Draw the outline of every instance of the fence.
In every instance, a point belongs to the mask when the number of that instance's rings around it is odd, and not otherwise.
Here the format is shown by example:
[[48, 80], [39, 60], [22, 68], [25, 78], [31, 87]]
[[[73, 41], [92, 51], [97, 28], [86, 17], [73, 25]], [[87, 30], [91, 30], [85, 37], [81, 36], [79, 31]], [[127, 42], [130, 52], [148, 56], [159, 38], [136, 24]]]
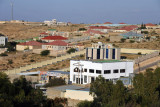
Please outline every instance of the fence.
[[73, 38], [74, 39], [65, 40], [65, 42], [69, 43], [82, 41], [89, 40], [90, 38], [90, 36], [84, 36], [86, 37]]
[[157, 51], [151, 53], [150, 54], [142, 55], [142, 57], [137, 57], [139, 58], [135, 59], [135, 64], [137, 64], [146, 60], [154, 57], [159, 56], [159, 52]]
[[72, 58], [73, 57], [78, 56], [84, 54], [85, 54], [86, 51], [84, 50], [80, 51], [78, 51], [74, 53], [64, 55], [60, 57], [56, 57], [56, 58], [44, 61], [35, 63], [36, 64], [27, 65], [19, 68], [11, 69], [13, 70], [2, 71], [4, 72], [8, 75], [12, 74], [16, 74], [21, 72], [22, 71], [29, 71], [33, 69], [40, 68], [44, 66], [56, 63], [60, 61], [61, 61]]

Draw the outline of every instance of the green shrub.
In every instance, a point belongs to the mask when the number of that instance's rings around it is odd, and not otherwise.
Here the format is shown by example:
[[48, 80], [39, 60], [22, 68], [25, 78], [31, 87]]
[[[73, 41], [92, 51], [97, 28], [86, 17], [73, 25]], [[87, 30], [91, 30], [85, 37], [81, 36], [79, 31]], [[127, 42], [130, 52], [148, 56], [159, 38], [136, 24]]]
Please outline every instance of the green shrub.
[[61, 78], [56, 78], [49, 80], [49, 83], [45, 84], [44, 88], [45, 87], [50, 87], [55, 86], [66, 85], [65, 81]]
[[134, 40], [130, 40], [130, 43], [134, 43], [135, 41]]
[[124, 39], [123, 37], [121, 40], [122, 43], [126, 41], [125, 37]]
[[75, 52], [77, 50], [75, 48], [71, 48], [66, 52], [69, 54]]
[[5, 53], [1, 53], [0, 56], [7, 56], [9, 55]]
[[49, 55], [50, 51], [49, 50], [45, 50], [41, 52], [41, 56], [45, 56]]

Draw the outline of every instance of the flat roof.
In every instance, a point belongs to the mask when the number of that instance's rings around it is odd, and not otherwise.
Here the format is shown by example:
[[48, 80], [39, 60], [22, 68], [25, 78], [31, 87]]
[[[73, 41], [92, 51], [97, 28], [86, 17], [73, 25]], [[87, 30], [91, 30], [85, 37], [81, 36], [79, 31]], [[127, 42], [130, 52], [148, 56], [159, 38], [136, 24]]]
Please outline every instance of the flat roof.
[[84, 88], [84, 87], [73, 85], [63, 85], [65, 86], [61, 86], [53, 87], [53, 89], [61, 91], [66, 91], [67, 89], [72, 90], [79, 90], [83, 88]]
[[53, 73], [51, 72], [56, 73], [65, 74], [69, 75], [70, 73], [70, 72], [58, 71], [48, 71], [49, 73]]
[[130, 60], [116, 60], [102, 59], [92, 59], [90, 60], [71, 60], [74, 61], [86, 61], [96, 63], [110, 63], [123, 62], [134, 62]]
[[92, 62], [104, 63], [108, 63], [119, 62], [124, 62], [120, 60], [93, 60]]

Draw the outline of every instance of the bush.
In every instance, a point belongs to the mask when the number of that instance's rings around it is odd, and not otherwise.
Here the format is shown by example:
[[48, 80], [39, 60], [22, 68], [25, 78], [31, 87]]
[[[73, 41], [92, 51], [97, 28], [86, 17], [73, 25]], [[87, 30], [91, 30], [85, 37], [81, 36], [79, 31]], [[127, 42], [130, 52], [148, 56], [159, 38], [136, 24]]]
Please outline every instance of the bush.
[[1, 53], [0, 56], [9, 56], [5, 53]]
[[61, 78], [56, 78], [49, 80], [49, 83], [45, 84], [44, 88], [45, 87], [50, 87], [55, 86], [66, 85], [65, 81]]
[[79, 28], [79, 31], [86, 31], [88, 29], [83, 28]]
[[31, 59], [30, 62], [35, 62], [35, 60]]
[[68, 54], [72, 53], [76, 51], [76, 49], [72, 48], [70, 48], [67, 52]]
[[130, 43], [134, 43], [135, 41], [134, 40], [130, 40]]
[[10, 58], [10, 60], [8, 60], [8, 64], [13, 64], [13, 62]]
[[41, 52], [41, 56], [45, 56], [49, 55], [50, 51], [49, 50], [45, 50]]
[[105, 40], [109, 42], [110, 40], [111, 39], [107, 39]]
[[78, 103], [77, 106], [78, 107], [91, 107], [92, 102], [90, 101], [82, 101]]
[[124, 39], [123, 37], [121, 40], [122, 43], [126, 41], [125, 37]]
[[142, 55], [142, 53], [140, 52], [138, 52], [138, 55]]

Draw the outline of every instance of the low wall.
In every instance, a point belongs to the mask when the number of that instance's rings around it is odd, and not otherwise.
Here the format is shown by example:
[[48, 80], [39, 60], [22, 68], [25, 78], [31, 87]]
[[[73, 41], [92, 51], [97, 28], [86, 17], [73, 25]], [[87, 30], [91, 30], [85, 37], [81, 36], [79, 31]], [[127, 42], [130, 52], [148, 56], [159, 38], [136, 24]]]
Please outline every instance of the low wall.
[[134, 54], [138, 54], [140, 52], [142, 54], [149, 54], [154, 52], [157, 51], [159, 52], [160, 50], [155, 50], [143, 49], [139, 49], [125, 48], [121, 48], [121, 53]]
[[84, 100], [93, 101], [93, 95], [92, 97], [89, 93], [89, 91], [75, 90], [66, 90], [65, 95], [64, 97], [67, 98], [78, 100]]

